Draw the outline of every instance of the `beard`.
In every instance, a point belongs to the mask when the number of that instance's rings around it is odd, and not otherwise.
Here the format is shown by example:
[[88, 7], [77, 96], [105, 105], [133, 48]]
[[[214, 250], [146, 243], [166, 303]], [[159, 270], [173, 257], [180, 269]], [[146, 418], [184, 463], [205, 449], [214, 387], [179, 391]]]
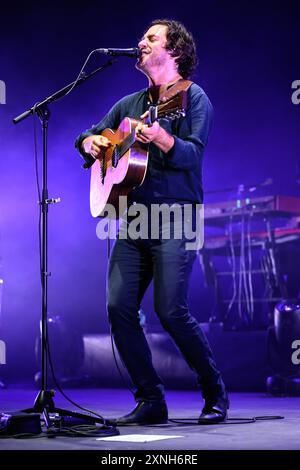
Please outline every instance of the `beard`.
[[138, 60], [136, 64], [136, 68], [141, 71], [145, 73], [153, 68], [159, 68], [164, 66], [166, 62], [167, 57], [165, 52], [158, 55], [152, 55], [152, 52], [148, 55], [142, 55]]

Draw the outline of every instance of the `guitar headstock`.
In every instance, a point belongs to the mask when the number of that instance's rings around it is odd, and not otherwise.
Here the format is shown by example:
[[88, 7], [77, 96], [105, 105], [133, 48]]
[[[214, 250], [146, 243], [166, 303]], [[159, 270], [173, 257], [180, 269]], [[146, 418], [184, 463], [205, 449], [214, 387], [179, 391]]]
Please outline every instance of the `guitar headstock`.
[[149, 124], [161, 118], [165, 118], [173, 120], [185, 115], [186, 104], [187, 100], [187, 91], [182, 90], [170, 99], [159, 104], [155, 106], [150, 106], [149, 111], [149, 116], [148, 118]]

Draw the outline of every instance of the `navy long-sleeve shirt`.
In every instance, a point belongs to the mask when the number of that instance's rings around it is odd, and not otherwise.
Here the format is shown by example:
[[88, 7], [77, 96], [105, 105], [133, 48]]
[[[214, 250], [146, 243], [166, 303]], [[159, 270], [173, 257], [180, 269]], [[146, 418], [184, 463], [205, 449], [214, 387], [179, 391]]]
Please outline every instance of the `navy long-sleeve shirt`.
[[[213, 111], [211, 103], [202, 88], [193, 82], [188, 92], [186, 115], [174, 121], [164, 119], [160, 120], [160, 125], [175, 138], [174, 145], [169, 152], [165, 153], [152, 143], [149, 147], [149, 160], [146, 175], [142, 185], [133, 189], [129, 196], [130, 200], [145, 204], [154, 203], [172, 203], [177, 201], [203, 203], [202, 171], [203, 152], [207, 142], [210, 131]], [[75, 145], [85, 160], [84, 168], [89, 168], [93, 163], [95, 158], [84, 152], [81, 146], [82, 142], [86, 137], [101, 133], [105, 128], [117, 129], [121, 121], [126, 117], [137, 119], [149, 108], [149, 98], [147, 88], [133, 94], [126, 96], [116, 103], [100, 122], [78, 136]]]

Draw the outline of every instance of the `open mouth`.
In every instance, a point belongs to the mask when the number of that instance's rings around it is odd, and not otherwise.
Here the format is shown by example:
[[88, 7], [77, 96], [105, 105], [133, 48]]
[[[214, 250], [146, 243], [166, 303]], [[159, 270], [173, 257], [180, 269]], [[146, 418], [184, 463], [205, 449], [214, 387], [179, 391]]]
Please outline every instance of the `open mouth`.
[[149, 55], [151, 51], [150, 52], [144, 51], [146, 50], [141, 50], [140, 55], [139, 53], [138, 61], [139, 63], [143, 61], [145, 56]]
[[138, 57], [138, 60], [139, 62], [142, 61], [146, 54], [145, 52], [141, 52]]

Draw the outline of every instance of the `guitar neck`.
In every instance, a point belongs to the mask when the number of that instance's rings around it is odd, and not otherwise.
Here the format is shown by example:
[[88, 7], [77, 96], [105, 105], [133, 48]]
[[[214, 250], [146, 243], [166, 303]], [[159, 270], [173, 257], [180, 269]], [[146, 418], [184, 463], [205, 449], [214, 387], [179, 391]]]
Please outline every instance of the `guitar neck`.
[[[135, 135], [136, 133], [135, 128], [127, 135], [127, 137], [118, 145], [118, 149], [120, 157], [126, 153], [131, 147], [135, 141]], [[149, 116], [141, 121], [144, 124], [151, 125], [154, 121], [155, 120], [157, 120], [157, 117], [153, 120], [154, 116], [149, 114]]]
[[[148, 110], [148, 115], [141, 122], [146, 125], [150, 126], [156, 121], [164, 117], [172, 119], [177, 118], [180, 116], [185, 116], [184, 112], [186, 99], [186, 91], [181, 91], [180, 93], [174, 96], [170, 102], [150, 106]], [[121, 158], [131, 147], [135, 141], [135, 136], [136, 132], [134, 128], [122, 142], [120, 142], [115, 150], [115, 161]]]
[[120, 157], [126, 153], [131, 147], [135, 141], [135, 129], [133, 129], [127, 136], [118, 146], [118, 152], [120, 156]]

